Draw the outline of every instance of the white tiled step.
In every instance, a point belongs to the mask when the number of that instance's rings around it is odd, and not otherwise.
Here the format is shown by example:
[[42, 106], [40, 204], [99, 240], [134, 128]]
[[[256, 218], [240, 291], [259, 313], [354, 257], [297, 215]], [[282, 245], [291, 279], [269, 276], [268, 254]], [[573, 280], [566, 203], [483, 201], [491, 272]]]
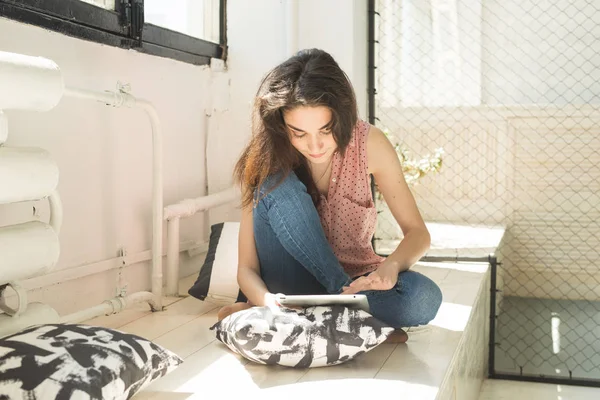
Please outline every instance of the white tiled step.
[[[215, 333], [209, 329], [216, 321], [217, 306], [191, 298], [170, 299], [165, 311], [157, 313], [136, 309], [87, 322], [112, 327], [148, 338], [180, 355], [185, 361], [180, 367], [143, 390], [134, 399], [204, 399], [208, 393], [238, 394], [246, 398], [316, 398], [318, 393], [335, 393], [336, 398], [380, 395], [395, 393], [404, 399], [445, 399], [477, 400], [480, 380], [467, 378], [467, 373], [474, 374], [458, 356], [469, 359], [472, 365], [479, 365], [482, 354], [466, 351], [470, 344], [480, 345], [484, 334], [483, 325], [473, 330], [465, 330], [468, 321], [481, 323], [483, 308], [473, 306], [478, 293], [486, 283], [487, 267], [483, 265], [477, 267], [448, 263], [422, 265], [414, 268], [429, 276], [441, 286], [444, 296], [444, 302], [437, 317], [429, 326], [410, 329], [408, 344], [383, 344], [353, 361], [337, 366], [304, 370], [254, 364], [236, 355], [215, 339]], [[191, 276], [181, 285], [183, 293], [194, 280]], [[470, 396], [457, 397], [458, 393]], [[478, 304], [487, 302], [481, 298]]]

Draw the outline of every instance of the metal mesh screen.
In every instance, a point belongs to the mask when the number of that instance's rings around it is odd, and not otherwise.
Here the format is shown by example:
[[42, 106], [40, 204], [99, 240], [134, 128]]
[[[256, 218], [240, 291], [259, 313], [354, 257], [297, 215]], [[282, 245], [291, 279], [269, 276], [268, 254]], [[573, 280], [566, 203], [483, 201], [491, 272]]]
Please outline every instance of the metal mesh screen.
[[[600, 380], [600, 260], [600, 2], [588, 0], [376, 0], [374, 21], [375, 79], [375, 122], [405, 154], [415, 168], [435, 162], [437, 149], [443, 149], [439, 171], [432, 168], [411, 187], [432, 235], [431, 255], [476, 257], [495, 253], [499, 259], [495, 359], [494, 370], [500, 373], [553, 378]], [[374, 244], [379, 253], [393, 252], [402, 235], [384, 200], [378, 193], [379, 220]]]

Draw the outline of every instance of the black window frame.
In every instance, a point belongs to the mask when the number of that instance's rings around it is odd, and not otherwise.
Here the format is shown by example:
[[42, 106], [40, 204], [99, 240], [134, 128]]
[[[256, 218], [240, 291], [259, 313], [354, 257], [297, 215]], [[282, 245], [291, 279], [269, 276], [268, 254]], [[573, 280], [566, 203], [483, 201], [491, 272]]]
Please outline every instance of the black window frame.
[[6, 18], [41, 27], [73, 37], [125, 49], [132, 49], [144, 53], [169, 58], [196, 65], [209, 65], [211, 58], [227, 60], [227, 35], [226, 18], [227, 0], [220, 0], [220, 34], [219, 43], [215, 43], [183, 34], [172, 30], [144, 22], [144, 0], [115, 0], [115, 10], [110, 10], [79, 0], [0, 0], [0, 17]]

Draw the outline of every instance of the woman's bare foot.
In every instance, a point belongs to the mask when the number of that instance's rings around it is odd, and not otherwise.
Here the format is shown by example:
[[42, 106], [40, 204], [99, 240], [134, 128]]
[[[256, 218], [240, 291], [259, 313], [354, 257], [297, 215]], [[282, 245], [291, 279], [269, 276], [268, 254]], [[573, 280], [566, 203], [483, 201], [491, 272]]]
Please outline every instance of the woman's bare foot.
[[385, 342], [386, 343], [405, 343], [408, 339], [408, 334], [403, 330], [398, 328], [388, 336]]
[[220, 309], [218, 313], [218, 321], [220, 321], [230, 315], [236, 312], [244, 310], [250, 308], [251, 306], [249, 303], [245, 302], [238, 302], [231, 305], [225, 306]]

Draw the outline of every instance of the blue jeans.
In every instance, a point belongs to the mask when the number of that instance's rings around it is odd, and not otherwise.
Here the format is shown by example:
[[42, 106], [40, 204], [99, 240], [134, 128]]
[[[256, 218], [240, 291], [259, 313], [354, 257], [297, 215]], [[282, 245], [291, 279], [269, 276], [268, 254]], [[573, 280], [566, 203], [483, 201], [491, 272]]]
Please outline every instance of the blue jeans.
[[[311, 294], [340, 293], [352, 280], [340, 264], [326, 238], [316, 209], [304, 185], [292, 172], [281, 184], [264, 196], [265, 188], [272, 187], [275, 178], [269, 178], [261, 190], [260, 200], [253, 212], [255, 242], [260, 264], [261, 277], [271, 293], [297, 294]], [[425, 325], [434, 318], [441, 304], [442, 296], [440, 289], [434, 282], [422, 274], [408, 270], [400, 273], [395, 287], [385, 291], [372, 290], [361, 292], [367, 296], [371, 314], [376, 318], [395, 328]]]

